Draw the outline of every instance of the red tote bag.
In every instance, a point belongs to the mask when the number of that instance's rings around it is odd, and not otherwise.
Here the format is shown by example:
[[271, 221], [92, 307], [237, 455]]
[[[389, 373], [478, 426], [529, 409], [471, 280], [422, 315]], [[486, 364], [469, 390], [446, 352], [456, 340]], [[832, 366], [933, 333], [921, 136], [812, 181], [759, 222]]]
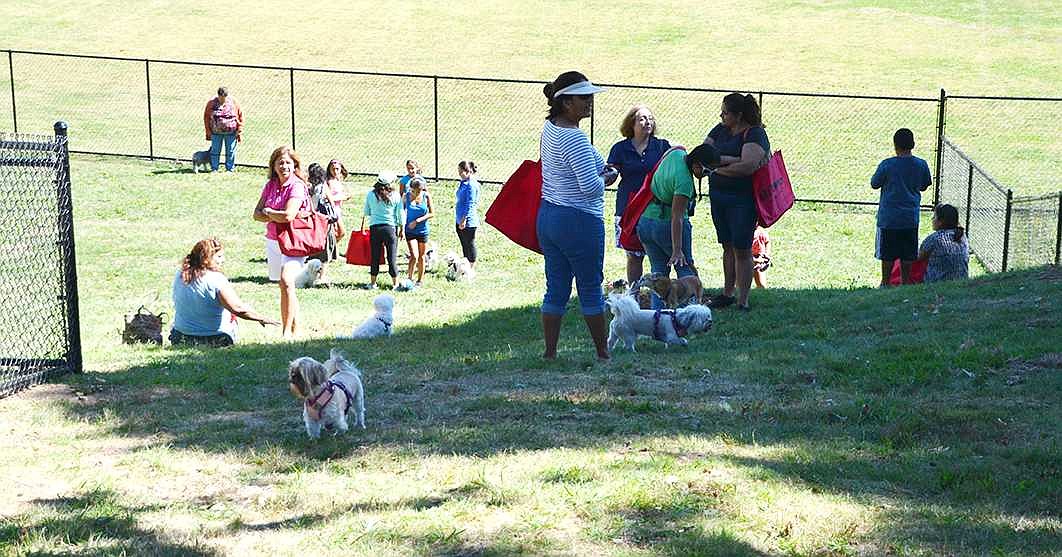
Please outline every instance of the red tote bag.
[[280, 250], [284, 255], [295, 257], [302, 257], [316, 254], [324, 251], [327, 242], [328, 222], [325, 216], [315, 211], [300, 212], [296, 218], [285, 225], [278, 226], [278, 242]]
[[525, 160], [505, 183], [485, 215], [486, 221], [515, 243], [523, 247], [541, 254], [542, 253], [537, 236], [536, 223], [542, 195], [542, 169], [540, 161]]
[[765, 228], [769, 227], [779, 220], [786, 211], [794, 205], [795, 197], [790, 180], [787, 173], [781, 151], [776, 151], [767, 163], [753, 174], [753, 189], [758, 217], [758, 223]]
[[[370, 231], [367, 229], [351, 231], [345, 256], [347, 263], [352, 265], [369, 266], [371, 262]], [[385, 263], [385, 256], [381, 250], [380, 264]]]
[[[909, 274], [909, 278], [912, 284], [919, 284], [924, 282], [924, 277], [928, 264], [928, 260], [915, 260], [911, 265]], [[890, 275], [889, 284], [895, 286], [902, 285], [901, 261], [895, 260]]]
[[641, 188], [631, 196], [620, 220], [620, 235], [619, 242], [622, 247], [629, 251], [644, 251], [644, 248], [637, 234], [636, 228], [639, 220], [653, 197], [651, 185], [654, 176], [661, 162], [674, 150], [686, 151], [683, 146], [674, 146], [666, 152], [657, 162], [652, 171], [647, 174]]

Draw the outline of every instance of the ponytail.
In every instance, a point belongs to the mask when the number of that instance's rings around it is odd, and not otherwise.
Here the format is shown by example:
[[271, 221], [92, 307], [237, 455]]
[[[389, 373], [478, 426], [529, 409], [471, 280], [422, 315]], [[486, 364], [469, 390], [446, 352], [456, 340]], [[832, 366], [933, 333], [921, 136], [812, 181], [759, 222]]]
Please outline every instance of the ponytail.
[[475, 163], [469, 160], [462, 160], [458, 165], [459, 170], [473, 174], [477, 173], [478, 169]]
[[740, 113], [743, 122], [752, 127], [763, 127], [760, 107], [755, 97], [751, 94], [743, 95], [739, 93], [732, 93], [724, 96], [723, 103], [726, 111], [732, 113]]
[[934, 208], [934, 216], [940, 223], [943, 229], [954, 229], [955, 231], [953, 238], [955, 242], [960, 242], [965, 234], [963, 227], [959, 226], [959, 219], [958, 210], [953, 206], [949, 204], [940, 204]]
[[554, 118], [560, 115], [564, 110], [563, 102], [568, 95], [554, 96], [555, 92], [581, 81], [586, 81], [587, 77], [582, 73], [575, 71], [569, 71], [559, 75], [553, 82], [546, 83], [543, 88], [543, 93], [547, 100], [549, 108], [548, 119]]

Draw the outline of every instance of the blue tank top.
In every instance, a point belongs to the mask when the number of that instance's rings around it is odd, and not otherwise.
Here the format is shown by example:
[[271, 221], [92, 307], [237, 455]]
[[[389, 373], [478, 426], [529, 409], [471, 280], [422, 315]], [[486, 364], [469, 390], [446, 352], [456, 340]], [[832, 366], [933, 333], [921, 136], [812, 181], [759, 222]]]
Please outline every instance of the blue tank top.
[[428, 220], [418, 223], [413, 229], [408, 229], [408, 224], [422, 217], [428, 213], [428, 193], [422, 190], [420, 202], [412, 202], [412, 192], [407, 191], [404, 202], [404, 206], [406, 213], [406, 221], [407, 227], [405, 231], [406, 235], [412, 235], [416, 236], [427, 235], [429, 231]]

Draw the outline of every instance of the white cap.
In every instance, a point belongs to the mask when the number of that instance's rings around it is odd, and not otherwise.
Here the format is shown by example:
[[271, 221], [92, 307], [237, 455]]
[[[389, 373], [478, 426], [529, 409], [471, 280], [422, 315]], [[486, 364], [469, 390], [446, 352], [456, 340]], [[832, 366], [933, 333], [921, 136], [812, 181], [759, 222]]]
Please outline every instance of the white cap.
[[377, 175], [377, 183], [383, 185], [390, 184], [396, 179], [395, 175], [387, 172], [383, 172]]
[[595, 94], [604, 90], [603, 88], [595, 85], [591, 82], [587, 80], [584, 80], [565, 87], [557, 91], [553, 94], [553, 98], [556, 98], [562, 95], [580, 95]]

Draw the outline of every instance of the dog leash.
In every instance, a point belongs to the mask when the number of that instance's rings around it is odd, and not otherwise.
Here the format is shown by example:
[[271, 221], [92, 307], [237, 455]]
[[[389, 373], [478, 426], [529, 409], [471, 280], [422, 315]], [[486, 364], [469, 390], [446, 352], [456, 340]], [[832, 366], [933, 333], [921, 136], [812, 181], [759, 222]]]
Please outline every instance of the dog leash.
[[687, 327], [681, 325], [679, 321], [675, 310], [667, 309], [656, 309], [654, 315], [653, 336], [655, 340], [662, 341], [666, 341], [667, 339], [660, 326], [660, 319], [662, 314], [670, 315], [673, 327], [678, 337], [685, 337], [688, 331]]

